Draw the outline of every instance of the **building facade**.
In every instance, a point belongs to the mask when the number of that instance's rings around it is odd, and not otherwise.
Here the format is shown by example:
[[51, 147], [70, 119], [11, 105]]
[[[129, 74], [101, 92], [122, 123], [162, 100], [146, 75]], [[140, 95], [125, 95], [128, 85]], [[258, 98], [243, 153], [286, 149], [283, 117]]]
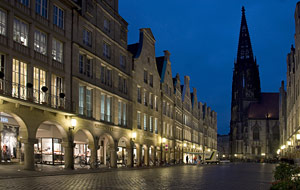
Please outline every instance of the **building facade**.
[[242, 15], [238, 49], [237, 58], [234, 65], [232, 88], [231, 116], [230, 129], [230, 140], [231, 158], [250, 159], [271, 158], [276, 156], [276, 151], [279, 144], [279, 93], [261, 93], [260, 80], [258, 66], [256, 62], [256, 59], [253, 54], [248, 27], [247, 25], [244, 6], [242, 9]]
[[217, 114], [204, 104], [198, 102], [196, 89], [190, 92], [189, 77], [185, 76], [183, 85], [181, 85], [179, 74], [172, 78], [170, 54], [167, 50], [162, 58], [155, 55], [155, 39], [150, 29], [140, 29], [140, 39], [137, 44], [127, 45], [127, 22], [118, 14], [118, 0], [104, 0], [100, 1], [84, 0], [79, 1], [73, 0], [27, 0], [23, 1], [11, 0], [2, 0], [0, 4], [0, 120], [1, 162], [24, 163], [25, 169], [34, 169], [34, 163], [54, 165], [62, 165], [66, 168], [71, 169], [82, 160], [87, 160], [92, 163], [98, 160], [103, 164], [111, 167], [153, 165], [166, 162], [171, 163], [182, 162], [187, 155], [191, 158], [200, 153], [217, 149]]

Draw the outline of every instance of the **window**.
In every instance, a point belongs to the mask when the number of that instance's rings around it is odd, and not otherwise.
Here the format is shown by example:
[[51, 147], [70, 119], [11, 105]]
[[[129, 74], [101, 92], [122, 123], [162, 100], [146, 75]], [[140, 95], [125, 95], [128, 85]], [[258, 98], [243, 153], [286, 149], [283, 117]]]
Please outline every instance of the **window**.
[[105, 119], [105, 95], [103, 94], [101, 94], [101, 111], [100, 109], [101, 114], [100, 118], [103, 122]]
[[121, 55], [120, 58], [120, 65], [124, 70], [126, 67], [126, 57], [123, 55]]
[[86, 103], [87, 117], [92, 117], [92, 90], [90, 89], [86, 89]]
[[123, 105], [123, 126], [127, 126], [127, 106], [124, 102]]
[[84, 29], [83, 30], [83, 44], [88, 45], [86, 46], [92, 47], [92, 32], [88, 31], [90, 30]]
[[157, 101], [157, 96], [155, 96], [154, 101], [154, 107], [158, 112]]
[[259, 128], [257, 127], [256, 126], [253, 130], [253, 140], [259, 140], [260, 139], [259, 136]]
[[93, 66], [92, 63], [92, 59], [91, 59], [86, 56], [87, 55], [79, 54], [79, 73], [83, 74], [91, 78], [92, 78], [93, 70], [92, 71]]
[[110, 21], [108, 19], [104, 18], [104, 30], [109, 33], [110, 31]]
[[167, 124], [166, 133], [167, 136], [169, 136], [169, 126], [171, 125]]
[[84, 86], [79, 86], [79, 114], [82, 115], [84, 114]]
[[144, 114], [144, 130], [147, 131], [147, 116], [148, 115]]
[[122, 125], [122, 102], [120, 101], [118, 101], [118, 124], [121, 125]]
[[52, 55], [53, 59], [59, 62], [62, 62], [63, 48], [63, 43], [54, 38], [53, 37], [52, 46]]
[[20, 3], [28, 7], [29, 7], [29, 0], [18, 0]]
[[0, 35], [6, 35], [6, 22], [7, 24], [6, 17], [6, 12], [1, 9], [0, 10]]
[[144, 89], [144, 97], [143, 95], [144, 101], [144, 105], [147, 106], [147, 93]]
[[5, 64], [4, 66], [5, 60], [5, 55], [0, 53], [0, 71], [4, 73], [5, 73]]
[[36, 30], [34, 34], [34, 49], [35, 51], [40, 53], [44, 55], [46, 55], [47, 51], [47, 38], [45, 33], [38, 30]]
[[123, 93], [126, 94], [127, 94], [127, 81], [124, 77], [123, 82]]
[[137, 128], [140, 129], [141, 129], [141, 112], [138, 111], [137, 114]]
[[62, 28], [63, 30], [64, 26], [64, 11], [60, 8], [55, 5], [53, 7], [53, 24], [54, 24], [60, 28]]
[[137, 87], [137, 100], [140, 104], [141, 102], [141, 88], [139, 87]]
[[158, 118], [155, 118], [154, 127], [155, 133], [158, 134]]
[[150, 132], [153, 132], [153, 117], [151, 115], [149, 121]]
[[149, 93], [149, 104], [151, 107], [152, 108], [153, 108], [152, 99], [152, 93]]
[[112, 85], [112, 70], [108, 69], [106, 71], [106, 84], [111, 87]]
[[148, 73], [145, 69], [144, 71], [144, 82], [147, 83], [148, 83]]
[[46, 73], [45, 71], [38, 68], [34, 67], [33, 84], [33, 89], [34, 101], [37, 103], [47, 102], [47, 97], [46, 93], [41, 90], [43, 86], [46, 86]]
[[60, 98], [60, 93], [62, 93], [64, 92], [63, 88], [64, 90], [63, 78], [60, 77], [55, 75], [52, 75], [51, 85], [52, 87], [51, 86], [52, 101], [52, 105], [55, 107], [59, 106], [63, 106], [64, 104], [64, 99], [62, 98]]
[[24, 22], [19, 19], [15, 18], [14, 20], [13, 31], [13, 40], [25, 46], [28, 46], [28, 24]]
[[47, 18], [47, 0], [36, 0], [36, 8], [35, 6], [36, 13], [46, 18]]
[[109, 44], [108, 46], [108, 44], [104, 42], [103, 45], [103, 56], [109, 59], [111, 58], [110, 55], [111, 48]]
[[150, 82], [149, 82], [151, 87], [153, 87], [153, 75], [151, 73], [149, 77]]
[[12, 96], [15, 97], [23, 99], [26, 99], [27, 95], [26, 85], [27, 83], [27, 64], [19, 60], [13, 59], [12, 82]]
[[163, 122], [163, 135], [167, 134], [166, 133], [166, 124], [167, 123]]
[[163, 101], [163, 114], [166, 114], [166, 103], [167, 102]]
[[101, 83], [105, 84], [105, 68], [102, 64], [100, 70], [100, 75]]
[[112, 98], [111, 97], [107, 97], [106, 99], [106, 103], [107, 109], [106, 107], [107, 115], [106, 121], [111, 122], [111, 100]]

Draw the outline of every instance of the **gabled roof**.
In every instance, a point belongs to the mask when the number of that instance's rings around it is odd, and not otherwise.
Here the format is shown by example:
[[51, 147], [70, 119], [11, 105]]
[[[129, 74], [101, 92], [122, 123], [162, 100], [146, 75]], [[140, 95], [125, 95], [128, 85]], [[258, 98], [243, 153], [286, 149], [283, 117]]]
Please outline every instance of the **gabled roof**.
[[142, 29], [146, 30], [149, 35], [155, 40], [155, 38], [153, 34], [151, 29], [149, 28], [144, 28]]
[[279, 93], [261, 93], [260, 100], [258, 103], [251, 103], [248, 110], [248, 118], [251, 119], [264, 119], [268, 118], [271, 119], [279, 119]]

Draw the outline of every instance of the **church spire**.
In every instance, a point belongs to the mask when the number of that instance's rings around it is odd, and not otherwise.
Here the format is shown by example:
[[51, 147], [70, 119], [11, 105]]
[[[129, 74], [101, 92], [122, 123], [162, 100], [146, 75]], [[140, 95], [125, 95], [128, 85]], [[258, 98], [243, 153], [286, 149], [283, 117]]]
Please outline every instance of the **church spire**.
[[240, 33], [239, 40], [238, 49], [237, 60], [253, 60], [253, 53], [251, 44], [250, 37], [247, 24], [245, 13], [245, 9], [243, 5], [242, 10], [242, 17], [240, 29]]

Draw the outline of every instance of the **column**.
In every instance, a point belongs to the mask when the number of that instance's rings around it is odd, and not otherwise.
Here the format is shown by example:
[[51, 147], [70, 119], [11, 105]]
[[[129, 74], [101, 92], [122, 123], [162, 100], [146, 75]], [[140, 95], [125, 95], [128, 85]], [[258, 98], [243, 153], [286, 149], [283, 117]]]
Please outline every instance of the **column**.
[[36, 141], [36, 139], [27, 139], [26, 141], [25, 139], [24, 146], [24, 169], [27, 170], [34, 170], [34, 144]]
[[116, 149], [117, 148], [113, 147], [109, 149], [110, 151], [110, 165], [112, 168], [116, 168], [117, 166], [117, 154]]
[[95, 145], [93, 144], [89, 144], [88, 148], [89, 148], [91, 152], [90, 159], [90, 167], [94, 169], [95, 168], [97, 167], [94, 165], [98, 163], [96, 163], [97, 161], [97, 149]]
[[126, 147], [128, 158], [127, 156], [127, 161], [126, 166], [129, 167], [133, 167], [133, 148], [129, 147], [127, 149]]
[[65, 169], [74, 169], [74, 155], [73, 157], [74, 151], [74, 143], [71, 141], [67, 142], [63, 142], [62, 145], [64, 148], [64, 155]]
[[152, 152], [152, 158], [154, 167], [156, 164], [156, 158], [157, 160], [156, 155], [156, 146], [154, 146], [151, 152]]
[[137, 166], [141, 166], [142, 164], [141, 163], [142, 149], [142, 145], [140, 145], [136, 147], [137, 153]]
[[145, 166], [149, 166], [149, 147], [146, 147], [144, 150], [144, 162]]

